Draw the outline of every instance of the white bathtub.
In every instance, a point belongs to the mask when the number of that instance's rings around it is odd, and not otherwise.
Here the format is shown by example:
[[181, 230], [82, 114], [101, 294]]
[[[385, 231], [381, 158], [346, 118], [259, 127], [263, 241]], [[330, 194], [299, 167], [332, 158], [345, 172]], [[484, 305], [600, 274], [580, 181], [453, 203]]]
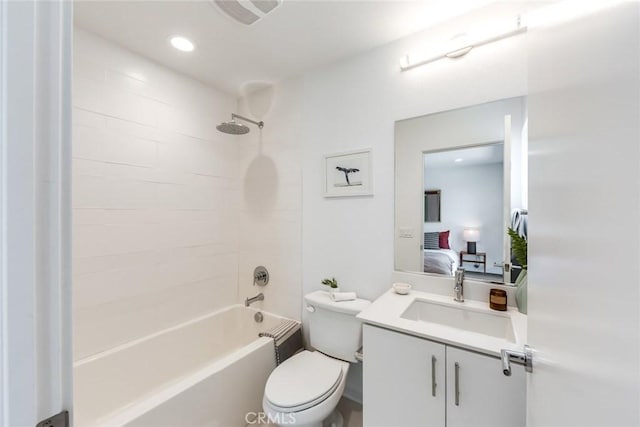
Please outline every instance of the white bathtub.
[[246, 425], [245, 414], [260, 411], [264, 386], [269, 375], [275, 367], [274, 342], [269, 338], [258, 338], [258, 333], [276, 325], [283, 318], [265, 313], [263, 323], [256, 323], [253, 317], [256, 311], [238, 305], [230, 307], [82, 360], [74, 363], [74, 419], [76, 427], [101, 426], [163, 426], [170, 427], [211, 426], [230, 427]]

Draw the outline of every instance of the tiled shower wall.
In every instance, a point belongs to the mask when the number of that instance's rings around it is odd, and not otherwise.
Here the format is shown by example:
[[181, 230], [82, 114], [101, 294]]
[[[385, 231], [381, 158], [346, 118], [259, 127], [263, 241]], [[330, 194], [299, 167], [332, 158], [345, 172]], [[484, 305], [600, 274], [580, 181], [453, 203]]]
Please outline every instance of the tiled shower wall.
[[236, 140], [215, 130], [215, 125], [236, 108], [235, 98], [180, 75], [82, 30], [76, 29], [74, 49], [73, 142], [73, 200], [74, 360], [80, 359], [238, 301], [238, 217], [241, 189], [239, 145]]
[[[240, 165], [242, 194], [239, 207], [239, 295], [241, 299], [263, 292], [266, 300], [255, 304], [257, 308], [291, 318], [300, 319], [302, 307], [302, 199], [301, 135], [303, 114], [303, 78], [294, 78], [253, 92], [241, 98], [239, 104], [239, 113], [265, 121], [264, 129], [260, 133], [253, 127], [251, 132], [237, 140], [241, 148]], [[256, 265], [265, 265], [270, 273], [270, 283], [263, 289], [253, 285], [252, 273]]]

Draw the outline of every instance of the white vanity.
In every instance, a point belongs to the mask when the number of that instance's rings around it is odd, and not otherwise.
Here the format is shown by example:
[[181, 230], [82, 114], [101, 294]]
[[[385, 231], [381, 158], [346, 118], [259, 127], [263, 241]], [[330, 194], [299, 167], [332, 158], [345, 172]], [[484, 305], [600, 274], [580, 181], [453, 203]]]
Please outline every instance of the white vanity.
[[501, 349], [522, 350], [526, 337], [526, 317], [510, 306], [507, 312], [492, 311], [486, 302], [468, 300], [462, 303], [454, 302], [452, 297], [413, 290], [409, 295], [398, 295], [391, 290], [380, 297], [357, 317], [364, 321], [363, 332], [364, 363], [363, 368], [363, 397], [364, 425], [368, 427], [412, 426], [465, 427], [516, 427], [525, 425], [525, 367], [511, 362], [511, 376], [504, 375], [500, 354]]

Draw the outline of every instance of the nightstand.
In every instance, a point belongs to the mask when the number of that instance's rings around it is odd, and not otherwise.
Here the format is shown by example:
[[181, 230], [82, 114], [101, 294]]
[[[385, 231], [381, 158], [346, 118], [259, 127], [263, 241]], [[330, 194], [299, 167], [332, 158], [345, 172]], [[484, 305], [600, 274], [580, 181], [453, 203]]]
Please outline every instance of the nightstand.
[[483, 267], [483, 273], [486, 273], [486, 252], [478, 252], [474, 254], [470, 254], [465, 251], [460, 251], [460, 267], [463, 267], [463, 263], [468, 262], [466, 263], [481, 264]]

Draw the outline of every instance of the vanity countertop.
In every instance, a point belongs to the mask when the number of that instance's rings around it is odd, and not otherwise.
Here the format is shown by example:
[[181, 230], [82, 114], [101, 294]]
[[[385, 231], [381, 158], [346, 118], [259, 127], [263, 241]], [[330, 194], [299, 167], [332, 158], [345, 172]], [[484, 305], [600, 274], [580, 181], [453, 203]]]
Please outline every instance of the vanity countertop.
[[[398, 295], [391, 289], [377, 299], [357, 316], [366, 324], [374, 325], [393, 330], [494, 356], [500, 356], [500, 350], [504, 348], [522, 350], [526, 340], [526, 315], [520, 313], [516, 308], [510, 307], [505, 312], [491, 310], [486, 301], [466, 300], [461, 303], [453, 301], [453, 297], [412, 290], [408, 295]], [[513, 330], [513, 336], [511, 340], [446, 325], [439, 322], [409, 319], [405, 314], [414, 302], [425, 303], [442, 311], [456, 313], [458, 317], [466, 317], [481, 316], [489, 320], [504, 321], [510, 320]]]

